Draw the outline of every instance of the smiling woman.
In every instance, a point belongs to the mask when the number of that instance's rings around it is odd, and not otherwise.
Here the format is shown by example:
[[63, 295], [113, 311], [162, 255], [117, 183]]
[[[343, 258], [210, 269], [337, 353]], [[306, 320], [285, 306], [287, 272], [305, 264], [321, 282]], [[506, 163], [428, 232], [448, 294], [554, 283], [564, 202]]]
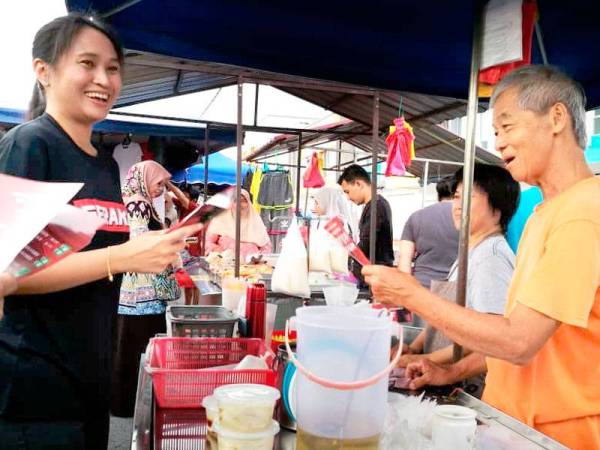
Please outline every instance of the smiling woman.
[[[128, 240], [127, 228], [119, 224], [107, 223], [100, 228], [87, 248], [34, 275], [20, 279], [17, 294], [5, 297], [4, 316], [0, 322], [0, 441], [3, 450], [22, 448], [107, 449], [112, 340], [122, 272], [159, 273], [178, 259], [178, 252], [184, 248], [184, 238], [201, 230], [199, 226], [186, 227], [169, 234], [151, 232]], [[49, 182], [76, 182], [84, 185], [73, 199], [72, 204], [94, 211], [107, 211], [126, 215], [121, 195], [118, 166], [111, 155], [98, 150], [91, 144], [92, 124], [104, 119], [119, 94], [121, 83], [122, 49], [113, 33], [96, 19], [78, 13], [54, 19], [37, 32], [33, 45], [33, 68], [37, 79], [31, 106], [30, 121], [12, 129], [0, 142], [0, 173]]]

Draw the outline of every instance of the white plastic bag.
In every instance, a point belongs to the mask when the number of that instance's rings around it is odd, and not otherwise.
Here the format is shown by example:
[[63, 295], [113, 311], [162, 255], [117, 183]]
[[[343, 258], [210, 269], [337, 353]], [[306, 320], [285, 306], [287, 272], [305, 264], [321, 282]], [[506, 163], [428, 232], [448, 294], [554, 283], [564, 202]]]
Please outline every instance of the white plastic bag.
[[332, 243], [330, 249], [331, 271], [345, 275], [349, 273], [348, 266], [349, 253], [342, 245], [329, 236], [329, 238]]
[[310, 251], [309, 255], [310, 263], [310, 271], [315, 271], [331, 273], [332, 269], [331, 264], [330, 252], [332, 247], [332, 243], [327, 232], [322, 227], [317, 229], [313, 229], [310, 235]]
[[285, 238], [282, 243], [282, 250], [276, 264], [272, 275], [271, 288], [273, 292], [278, 292], [304, 298], [310, 297], [310, 289], [308, 281], [307, 252], [295, 218], [293, 218], [289, 227]]

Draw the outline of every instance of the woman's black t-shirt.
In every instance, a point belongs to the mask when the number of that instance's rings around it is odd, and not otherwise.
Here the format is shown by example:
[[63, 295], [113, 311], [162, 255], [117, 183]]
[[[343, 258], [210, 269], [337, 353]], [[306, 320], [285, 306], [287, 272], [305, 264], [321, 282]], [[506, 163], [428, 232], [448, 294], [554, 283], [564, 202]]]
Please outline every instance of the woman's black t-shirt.
[[[116, 318], [121, 276], [111, 282], [105, 279], [51, 294], [6, 297], [4, 307], [4, 317], [0, 323], [0, 415], [9, 418], [52, 419], [83, 418], [107, 413], [108, 405], [113, 324]], [[82, 182], [84, 186], [72, 201], [73, 205], [97, 214], [106, 221], [85, 250], [92, 250], [122, 243], [128, 239], [128, 227], [120, 190], [118, 166], [111, 155], [99, 153], [97, 157], [92, 157], [79, 148], [51, 116], [45, 114], [39, 118], [12, 129], [0, 142], [0, 172], [31, 179], [55, 182]]]

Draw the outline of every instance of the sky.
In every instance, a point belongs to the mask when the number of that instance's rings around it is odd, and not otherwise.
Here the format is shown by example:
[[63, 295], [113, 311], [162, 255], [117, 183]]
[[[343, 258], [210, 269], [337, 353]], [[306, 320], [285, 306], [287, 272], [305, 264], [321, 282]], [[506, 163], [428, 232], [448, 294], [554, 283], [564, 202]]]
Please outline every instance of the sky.
[[[40, 27], [54, 18], [66, 14], [65, 0], [20, 0], [4, 7], [0, 19], [0, 39], [4, 64], [0, 86], [0, 107], [26, 110], [33, 89], [34, 79], [31, 63], [31, 46], [36, 32]], [[225, 88], [171, 98], [125, 108], [120, 111], [208, 120], [235, 123], [237, 107], [237, 86]], [[259, 92], [258, 124], [268, 126], [286, 126], [294, 128], [305, 128], [338, 120], [338, 117], [319, 107], [299, 99], [269, 86], [261, 86]], [[255, 90], [255, 86], [246, 84], [244, 88], [243, 105], [243, 121], [248, 124], [253, 123]], [[245, 139], [245, 148], [256, 147], [269, 141], [273, 134], [247, 132]], [[120, 119], [114, 116], [110, 118]]]
[[36, 32], [40, 27], [54, 18], [66, 14], [65, 0], [19, 0], [3, 6], [0, 16], [0, 39], [2, 50], [3, 67], [0, 86], [0, 107], [26, 109], [34, 86], [34, 79], [31, 61], [31, 46]]

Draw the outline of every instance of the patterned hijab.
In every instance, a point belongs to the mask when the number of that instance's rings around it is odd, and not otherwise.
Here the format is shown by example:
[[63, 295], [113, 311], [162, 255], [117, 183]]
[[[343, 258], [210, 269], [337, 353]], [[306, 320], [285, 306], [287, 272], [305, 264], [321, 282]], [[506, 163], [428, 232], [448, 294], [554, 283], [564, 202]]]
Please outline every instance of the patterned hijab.
[[151, 210], [153, 217], [160, 222], [160, 219], [154, 207], [151, 195], [149, 190], [152, 185], [160, 182], [169, 180], [172, 176], [163, 166], [156, 162], [151, 160], [147, 160], [135, 164], [129, 170], [122, 191], [123, 200], [126, 206], [132, 202], [142, 201], [148, 204]]

